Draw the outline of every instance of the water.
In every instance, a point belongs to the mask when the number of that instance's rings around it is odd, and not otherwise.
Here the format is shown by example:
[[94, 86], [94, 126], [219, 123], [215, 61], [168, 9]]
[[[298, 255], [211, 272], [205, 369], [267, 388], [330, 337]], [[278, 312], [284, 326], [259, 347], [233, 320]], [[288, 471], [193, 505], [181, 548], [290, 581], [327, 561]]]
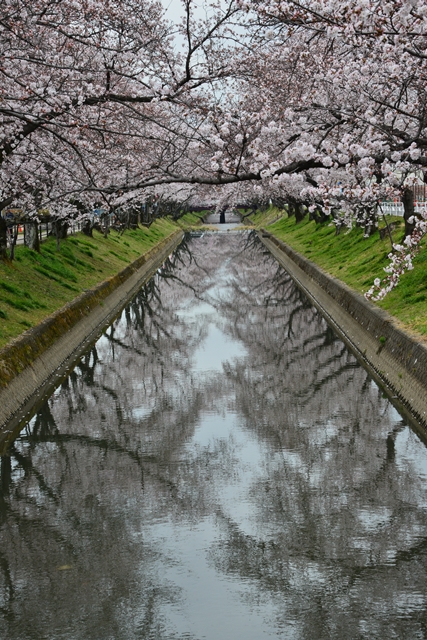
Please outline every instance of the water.
[[1, 463], [0, 522], [0, 637], [10, 640], [83, 639], [235, 640], [353, 638], [427, 638], [427, 450], [326, 323], [262, 247], [247, 234], [220, 234], [196, 238], [181, 247], [138, 295], [23, 430]]

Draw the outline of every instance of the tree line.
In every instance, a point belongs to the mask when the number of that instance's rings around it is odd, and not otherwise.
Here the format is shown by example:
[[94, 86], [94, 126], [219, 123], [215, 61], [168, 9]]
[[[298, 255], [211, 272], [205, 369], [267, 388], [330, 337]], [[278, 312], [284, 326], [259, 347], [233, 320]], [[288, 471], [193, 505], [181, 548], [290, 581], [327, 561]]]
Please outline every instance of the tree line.
[[424, 215], [414, 210], [414, 186], [426, 183], [427, 159], [427, 9], [424, 0], [345, 0], [229, 0], [225, 2], [206, 2], [202, 13], [192, 0], [182, 0], [180, 20], [170, 21], [161, 2], [126, 0], [35, 0], [8, 0], [0, 7], [0, 209], [17, 208], [36, 221], [45, 208], [55, 220], [88, 219], [96, 206], [109, 213], [157, 198], [172, 202], [216, 206], [221, 202], [272, 202], [287, 208], [297, 221], [307, 214], [317, 221], [333, 219], [338, 227], [361, 223], [369, 235], [377, 226], [383, 199], [401, 200], [404, 206], [405, 236], [421, 237], [425, 231]]

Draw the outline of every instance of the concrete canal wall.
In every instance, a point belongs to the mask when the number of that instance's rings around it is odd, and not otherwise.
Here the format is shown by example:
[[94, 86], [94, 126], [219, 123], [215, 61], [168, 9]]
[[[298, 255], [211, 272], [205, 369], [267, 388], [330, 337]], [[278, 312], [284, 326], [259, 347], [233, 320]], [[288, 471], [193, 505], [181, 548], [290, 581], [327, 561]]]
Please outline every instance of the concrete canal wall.
[[424, 437], [427, 433], [427, 349], [415, 339], [398, 328], [389, 314], [366, 300], [363, 296], [355, 292], [338, 280], [326, 274], [319, 267], [264, 230], [259, 233], [260, 239], [329, 322], [358, 358], [370, 372], [372, 376], [384, 389], [403, 413], [421, 432]]
[[181, 241], [184, 235], [181, 229], [177, 231], [145, 254], [141, 256], [118, 274], [108, 279], [96, 287], [82, 294], [49, 317], [39, 325], [27, 331], [9, 345], [0, 350], [0, 445], [12, 437], [19, 425], [24, 421], [27, 414], [51, 392], [91, 343], [96, 340], [104, 328], [109, 325], [138, 290], [152, 275]]
[[[83, 352], [99, 337], [105, 327], [109, 325], [146, 280], [152, 275], [183, 238], [183, 231], [178, 231], [115, 276], [86, 292], [46, 319], [43, 323], [31, 329], [0, 351], [0, 450], [17, 432], [29, 413], [47, 397], [78, 360]], [[376, 307], [338, 280], [328, 275], [313, 263], [267, 232], [261, 229], [260, 239], [309, 298], [402, 412], [426, 438], [427, 432], [427, 349], [413, 338], [400, 330], [386, 312]]]

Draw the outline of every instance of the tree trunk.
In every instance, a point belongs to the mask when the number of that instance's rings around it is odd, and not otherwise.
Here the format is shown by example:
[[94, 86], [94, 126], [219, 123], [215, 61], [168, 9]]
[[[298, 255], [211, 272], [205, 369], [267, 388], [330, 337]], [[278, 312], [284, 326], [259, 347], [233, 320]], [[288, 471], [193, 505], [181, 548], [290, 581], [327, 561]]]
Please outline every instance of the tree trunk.
[[226, 222], [225, 219], [225, 210], [221, 210], [220, 213], [220, 221], [219, 219], [220, 224], [224, 224]]
[[411, 235], [414, 229], [415, 224], [409, 222], [409, 218], [415, 215], [414, 204], [414, 193], [412, 189], [406, 188], [402, 195], [402, 201], [404, 208], [404, 214], [405, 228], [404, 237]]
[[66, 239], [66, 238], [68, 234], [68, 230], [69, 226], [68, 222], [64, 221], [63, 220], [60, 224], [60, 233], [61, 239]]
[[7, 226], [6, 221], [0, 214], [0, 260], [4, 260], [8, 259], [7, 246]]
[[328, 219], [329, 221], [329, 216], [325, 214], [325, 213], [322, 207], [319, 206], [318, 205], [314, 211], [310, 212], [309, 217], [310, 220], [314, 220], [316, 224], [325, 223]]
[[65, 238], [67, 234], [68, 224], [66, 223], [63, 224], [61, 220], [56, 220], [52, 222], [52, 231], [55, 235], [56, 239], [56, 248], [59, 252], [60, 248], [60, 241]]
[[24, 241], [26, 246], [30, 249], [40, 252], [39, 226], [38, 222], [33, 222], [29, 223], [25, 223], [25, 229], [26, 231]]
[[130, 223], [130, 228], [134, 228], [138, 227], [139, 223], [139, 211], [137, 210], [132, 210], [129, 215], [129, 221], [130, 219], [129, 225]]
[[85, 235], [89, 237], [93, 237], [91, 220], [89, 218], [82, 223], [82, 231]]
[[298, 203], [295, 208], [295, 213], [296, 223], [298, 223], [302, 221], [306, 215], [307, 211], [305, 207], [302, 204]]
[[109, 222], [110, 218], [108, 214], [105, 216], [104, 223], [104, 238], [107, 238], [109, 233]]
[[17, 242], [18, 233], [18, 229], [19, 225], [15, 224], [13, 227], [13, 232], [11, 244], [10, 249], [10, 260], [14, 260], [15, 247]]
[[56, 250], [58, 251], [60, 250], [61, 230], [61, 226], [59, 221], [56, 221], [54, 225], [55, 229], [56, 243]]

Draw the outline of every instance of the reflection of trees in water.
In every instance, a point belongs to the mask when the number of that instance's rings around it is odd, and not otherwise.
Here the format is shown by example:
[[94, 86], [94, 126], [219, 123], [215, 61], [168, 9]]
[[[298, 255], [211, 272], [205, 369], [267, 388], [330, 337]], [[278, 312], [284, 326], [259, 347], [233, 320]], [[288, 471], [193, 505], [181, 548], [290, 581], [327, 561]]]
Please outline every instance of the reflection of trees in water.
[[[12, 637], [40, 639], [48, 634], [60, 636], [73, 628], [77, 637], [131, 638], [139, 627], [141, 637], [162, 637], [158, 611], [160, 601], [174, 599], [174, 593], [163, 593], [156, 576], [140, 573], [141, 562], [149, 567], [157, 551], [141, 543], [142, 533], [129, 503], [139, 504], [142, 510], [159, 501], [172, 501], [177, 492], [176, 483], [155, 463], [188, 438], [192, 431], [200, 403], [198, 388], [188, 389], [184, 398], [180, 387], [171, 385], [173, 374], [168, 363], [169, 357], [182, 364], [181, 376], [185, 374], [189, 350], [198, 337], [187, 336], [185, 326], [177, 321], [174, 308], [161, 303], [160, 273], [143, 288], [118, 320], [107, 331], [105, 337], [86, 354], [49, 402], [45, 403], [20, 438], [1, 461], [0, 545], [0, 636]], [[142, 619], [129, 618], [127, 609], [133, 605]], [[133, 411], [148, 397], [149, 404], [140, 415]]]
[[24, 443], [13, 453], [26, 477], [13, 478], [13, 490], [8, 497], [7, 527], [2, 527], [3, 575], [2, 593], [4, 617], [0, 627], [3, 637], [12, 637], [7, 631], [9, 624], [15, 629], [13, 637], [30, 638], [53, 637], [105, 638], [135, 638], [135, 628], [145, 628], [146, 637], [162, 637], [158, 606], [177, 597], [161, 584], [153, 569], [159, 553], [149, 540], [145, 543], [140, 517], [136, 519], [134, 509], [145, 510], [147, 500], [160, 500], [170, 492], [170, 483], [161, 476], [142, 485], [142, 481], [150, 471], [150, 462], [137, 454], [98, 440], [64, 435], [60, 440], [39, 442], [37, 456], [31, 455]]
[[[269, 454], [265, 457], [262, 472], [253, 479], [250, 492], [253, 503], [257, 505], [257, 529], [253, 536], [244, 533], [235, 522], [224, 518], [224, 538], [213, 553], [217, 566], [221, 571], [251, 579], [273, 594], [281, 593], [286, 600], [281, 625], [288, 619], [298, 620], [304, 638], [354, 637], [356, 621], [366, 617], [366, 602], [379, 602], [371, 608], [359, 637], [387, 637], [390, 615], [395, 619], [395, 608], [411, 593], [417, 602], [413, 611], [413, 634], [426, 634], [427, 622], [423, 587], [426, 573], [427, 529], [426, 492], [414, 469], [404, 469], [396, 463], [395, 440], [403, 425], [394, 426], [389, 406], [368, 376], [286, 274], [266, 258], [262, 269], [256, 268], [261, 260], [245, 254], [233, 267], [235, 277], [229, 293], [219, 304], [228, 332], [244, 343], [248, 354], [246, 358], [226, 365], [226, 375], [235, 387], [237, 405], [248, 428], [269, 444]], [[396, 637], [404, 637], [409, 625], [407, 619], [394, 626]], [[261, 246], [251, 249], [262, 255]]]
[[168, 512], [177, 518], [197, 519], [209, 512], [206, 466], [219, 469], [224, 459], [220, 443], [193, 460], [181, 459], [182, 448], [192, 435], [203, 405], [213, 396], [220, 395], [223, 384], [220, 375], [201, 381], [191, 370], [191, 355], [208, 331], [206, 316], [188, 317], [176, 312], [181, 308], [190, 309], [212, 285], [217, 262], [214, 252], [201, 269], [187, 247], [172, 256], [142, 289], [96, 345], [89, 350], [50, 400], [41, 408], [1, 462], [0, 537], [0, 637], [38, 638], [71, 630], [69, 637], [164, 638], [161, 607], [180, 598], [178, 593], [161, 584], [156, 567], [161, 550], [145, 534], [140, 514], [163, 518]]
[[[395, 443], [404, 427], [394, 422], [389, 408], [367, 376], [287, 276], [251, 237], [245, 248], [245, 239], [205, 236], [172, 257], [142, 290], [39, 412], [0, 464], [0, 635], [23, 638], [57, 637], [174, 638], [162, 617], [165, 605], [179, 605], [181, 594], [159, 574], [159, 566], [173, 563], [143, 521], [197, 522], [213, 513], [221, 534], [209, 557], [220, 572], [255, 585], [255, 591], [273, 600], [279, 630], [294, 620], [295, 638], [387, 637], [385, 622], [392, 618], [395, 637], [426, 637], [423, 602], [406, 620], [398, 622], [395, 614], [402, 599], [424, 591], [426, 547], [425, 492], [410, 465], [404, 466]], [[213, 437], [208, 445], [187, 447], [203, 412], [228, 403], [236, 407], [248, 433], [255, 436], [264, 452], [262, 465], [254, 468], [245, 494], [253, 528], [249, 532], [223, 502], [222, 488], [237, 485], [244, 474], [235, 440]], [[192, 369], [192, 354], [202, 342], [212, 321], [225, 333], [245, 346], [246, 356], [227, 362], [223, 373], [202, 376]]]

